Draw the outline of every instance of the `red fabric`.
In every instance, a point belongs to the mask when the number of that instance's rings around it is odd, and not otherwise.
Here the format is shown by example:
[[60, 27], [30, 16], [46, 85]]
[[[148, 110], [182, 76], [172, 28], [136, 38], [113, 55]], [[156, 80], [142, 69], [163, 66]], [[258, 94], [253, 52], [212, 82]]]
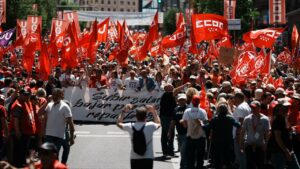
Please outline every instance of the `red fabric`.
[[[21, 103], [17, 100], [12, 104], [11, 110], [14, 111], [14, 109], [18, 107], [22, 109], [22, 113], [20, 117], [19, 116], [20, 128], [22, 134], [31, 135], [37, 134], [36, 133], [36, 128], [33, 111], [32, 105], [30, 102], [22, 103]], [[13, 128], [14, 124], [13, 125], [14, 121], [12, 121], [11, 128]]]
[[279, 77], [279, 78], [275, 80], [274, 85], [275, 89], [276, 88], [282, 87], [283, 89], [284, 85], [282, 77]]
[[294, 54], [296, 50], [297, 40], [298, 42], [299, 34], [297, 28], [297, 27], [295, 24], [293, 27], [291, 41], [291, 45], [292, 53]]
[[276, 60], [277, 62], [281, 62], [291, 65], [292, 63], [292, 58], [291, 53], [288, 48], [285, 48], [285, 50], [281, 52], [278, 56]]
[[42, 16], [27, 16], [27, 33], [36, 33], [40, 34], [42, 33], [41, 31], [43, 30], [39, 29], [42, 27]]
[[230, 37], [229, 36], [225, 36], [216, 44], [219, 48], [220, 47], [232, 48], [233, 46], [230, 40]]
[[188, 58], [187, 59], [187, 54], [184, 49], [183, 47], [180, 48], [179, 59], [179, 66], [182, 67], [186, 67], [187, 66], [187, 62]]
[[63, 15], [64, 20], [68, 21], [70, 25], [71, 23], [74, 24], [74, 34], [77, 36], [80, 32], [80, 27], [78, 17], [78, 15], [76, 11], [71, 11], [73, 12], [64, 12]]
[[193, 32], [193, 27], [191, 27], [190, 35], [190, 39], [191, 45], [189, 48], [189, 52], [193, 53], [194, 54], [198, 54], [198, 52], [196, 44], [197, 44], [195, 39], [194, 30]]
[[[61, 163], [57, 160], [55, 160], [53, 164], [53, 165], [52, 169], [67, 169], [69, 168], [65, 165]], [[34, 168], [37, 169], [43, 169], [44, 168], [41, 163], [42, 162], [38, 162], [34, 164]], [[29, 167], [25, 167], [24, 169], [31, 169]]]
[[72, 25], [74, 24], [69, 24], [68, 30], [67, 31], [64, 37], [64, 43], [62, 49], [61, 55], [62, 61], [61, 59], [62, 68], [65, 69], [68, 67], [73, 68], [77, 66], [78, 65], [77, 54], [78, 41], [76, 37], [78, 37], [73, 33], [75, 32]]
[[108, 17], [107, 19], [106, 19], [102, 22], [99, 24], [98, 25], [98, 42], [107, 42], [108, 35], [109, 19]]
[[[0, 121], [2, 117], [3, 118], [6, 119], [7, 117], [7, 112], [4, 106], [2, 105], [0, 105]], [[4, 136], [4, 128], [3, 130], [2, 126], [0, 126], [1, 131], [0, 129], [0, 135], [3, 136]]]
[[270, 74], [271, 62], [271, 52], [265, 56], [265, 52], [263, 48], [255, 59], [254, 64], [254, 68], [252, 72], [251, 71], [250, 76], [255, 77], [255, 79], [258, 74], [262, 75], [266, 75]]
[[50, 64], [49, 57], [46, 44], [42, 44], [42, 48], [41, 53], [39, 59], [39, 67], [40, 65], [39, 72], [40, 74], [42, 79], [46, 81], [47, 81], [49, 76], [51, 73], [51, 69]]
[[138, 61], [142, 61], [147, 57], [147, 53], [150, 48], [151, 48], [152, 42], [158, 39], [159, 38], [158, 31], [159, 26], [158, 21], [158, 12], [157, 12], [154, 17], [152, 24], [150, 26], [149, 31], [143, 46], [142, 46], [138, 52], [137, 56], [134, 59]]
[[239, 46], [238, 49], [238, 51], [242, 52], [247, 51], [255, 51], [255, 49], [253, 43], [249, 43], [245, 42], [244, 44]]
[[163, 38], [162, 43], [162, 47], [165, 48], [169, 48], [178, 46], [182, 46], [184, 44], [186, 37], [186, 33], [185, 22], [182, 13], [180, 13], [177, 25], [177, 30], [171, 35], [169, 35]]
[[222, 16], [213, 14], [193, 14], [192, 19], [192, 25], [195, 38], [195, 41], [198, 43], [205, 40], [211, 40], [220, 39], [224, 36], [228, 34], [228, 23], [226, 19]]
[[19, 37], [24, 37], [25, 39], [27, 32], [27, 20], [23, 20], [17, 19], [17, 24], [16, 35], [17, 39]]
[[206, 92], [204, 84], [202, 83], [200, 95], [200, 107], [205, 110], [206, 110], [207, 114], [209, 120], [211, 120], [211, 119], [213, 115], [210, 109], [210, 107], [208, 99], [206, 95]]
[[284, 30], [284, 28], [267, 28], [265, 29], [264, 29], [253, 31], [248, 32], [243, 35], [243, 39], [244, 41], [249, 43], [253, 42], [256, 47], [263, 48], [263, 47], [268, 48], [272, 48], [272, 47], [276, 40], [281, 34]]
[[95, 63], [96, 59], [97, 45], [98, 31], [97, 24], [97, 20], [95, 20], [92, 27], [92, 31], [90, 35], [90, 39], [87, 53], [88, 55], [90, 65], [91, 64]]

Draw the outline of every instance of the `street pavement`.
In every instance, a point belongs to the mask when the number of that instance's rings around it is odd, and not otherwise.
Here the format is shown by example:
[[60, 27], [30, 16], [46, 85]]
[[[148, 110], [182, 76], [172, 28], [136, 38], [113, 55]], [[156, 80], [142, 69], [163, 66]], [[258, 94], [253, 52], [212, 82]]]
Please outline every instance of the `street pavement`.
[[[75, 144], [71, 148], [68, 163], [69, 169], [130, 169], [130, 151], [131, 147], [130, 143], [129, 134], [126, 132], [121, 130], [114, 125], [91, 124], [85, 125], [75, 125], [76, 135]], [[158, 160], [162, 155], [160, 140], [160, 129], [154, 135], [153, 139], [154, 143], [154, 154], [156, 159], [154, 162], [154, 169], [179, 169], [179, 162], [180, 158], [178, 156], [174, 158], [164, 161]], [[176, 148], [177, 147], [177, 143], [175, 143]]]

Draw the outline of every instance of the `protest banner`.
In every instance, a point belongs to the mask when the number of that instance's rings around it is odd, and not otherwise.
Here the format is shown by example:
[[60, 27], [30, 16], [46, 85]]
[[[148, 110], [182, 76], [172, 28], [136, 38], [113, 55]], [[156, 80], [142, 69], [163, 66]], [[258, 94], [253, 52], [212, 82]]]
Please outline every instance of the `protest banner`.
[[[70, 87], [65, 89], [65, 100], [70, 101], [74, 121], [94, 122], [115, 123], [119, 115], [126, 104], [133, 104], [133, 109], [126, 114], [124, 118], [125, 122], [135, 121], [135, 109], [142, 106], [149, 104], [154, 105], [159, 110], [160, 99], [163, 93], [160, 91], [151, 91], [153, 92], [143, 91], [137, 92], [133, 90], [116, 91], [108, 90], [98, 90], [94, 88], [86, 88]], [[149, 113], [148, 119], [149, 121], [152, 117]]]

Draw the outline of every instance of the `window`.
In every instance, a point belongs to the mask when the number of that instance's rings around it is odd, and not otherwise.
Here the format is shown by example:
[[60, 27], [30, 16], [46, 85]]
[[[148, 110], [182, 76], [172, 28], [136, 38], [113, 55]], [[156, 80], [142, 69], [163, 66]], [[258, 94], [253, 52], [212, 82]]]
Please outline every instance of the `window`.
[[96, 0], [95, 3], [98, 3], [99, 1], [100, 0]]
[[120, 1], [120, 4], [123, 5], [124, 5], [124, 1]]
[[135, 2], [133, 2], [132, 5], [135, 5]]
[[111, 9], [109, 8], [106, 10], [111, 11]]
[[101, 11], [104, 11], [104, 8], [101, 8]]
[[130, 1], [128, 1], [127, 4], [130, 5]]
[[127, 9], [127, 12], [130, 12], [130, 9]]
[[107, 3], [108, 4], [110, 4], [110, 0], [108, 0]]
[[136, 12], [135, 8], [134, 10], [133, 8], [133, 12]]
[[114, 1], [114, 4], [116, 4], [116, 1]]
[[101, 4], [104, 4], [104, 0], [101, 0]]
[[122, 8], [119, 10], [122, 12], [125, 10]]
[[113, 7], [113, 11], [116, 11], [115, 7], [114, 9]]

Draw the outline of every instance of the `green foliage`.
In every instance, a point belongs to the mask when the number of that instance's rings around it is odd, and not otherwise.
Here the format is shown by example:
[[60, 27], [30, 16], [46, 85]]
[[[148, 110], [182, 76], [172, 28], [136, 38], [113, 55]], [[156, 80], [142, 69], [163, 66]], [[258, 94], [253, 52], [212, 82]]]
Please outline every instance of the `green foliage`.
[[[241, 35], [249, 30], [251, 26], [251, 23], [255, 21], [258, 17], [259, 13], [257, 9], [253, 7], [253, 1], [251, 0], [237, 0], [236, 17], [237, 19], [241, 19], [241, 22], [242, 28], [241, 32], [238, 32], [238, 36], [241, 37]], [[223, 15], [224, 7], [224, 1], [222, 0], [195, 0], [194, 3], [194, 9], [196, 13], [215, 13], [213, 14]]]
[[175, 8], [172, 8], [168, 10], [164, 15], [163, 31], [164, 35], [168, 35], [173, 33], [176, 29], [176, 13], [180, 12], [179, 11], [179, 10]]
[[[15, 27], [16, 25], [16, 20], [19, 19], [26, 19], [28, 15], [35, 15], [42, 16], [43, 23], [42, 28], [43, 32], [50, 29], [51, 25], [51, 21], [54, 16], [55, 18], [56, 12], [56, 1], [54, 0], [8, 0], [7, 3], [7, 22], [4, 26], [4, 28], [8, 28]], [[32, 10], [32, 5], [37, 3], [38, 7], [37, 11]]]

